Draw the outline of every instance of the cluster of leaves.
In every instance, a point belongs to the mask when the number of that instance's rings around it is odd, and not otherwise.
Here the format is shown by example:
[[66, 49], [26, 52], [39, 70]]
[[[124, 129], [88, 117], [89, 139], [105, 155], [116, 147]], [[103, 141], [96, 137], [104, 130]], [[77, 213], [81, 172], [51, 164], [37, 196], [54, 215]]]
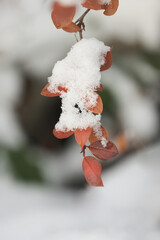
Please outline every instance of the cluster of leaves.
[[[86, 129], [76, 129], [73, 131], [57, 131], [55, 128], [53, 131], [54, 136], [58, 138], [59, 139], [67, 138], [74, 134], [76, 140], [82, 149], [83, 155], [84, 157], [82, 165], [84, 173], [84, 175], [87, 181], [90, 185], [97, 186], [103, 186], [103, 183], [101, 177], [101, 169], [102, 171], [101, 165], [98, 160], [93, 157], [85, 156], [85, 149], [88, 148], [94, 156], [103, 161], [109, 160], [110, 159], [114, 157], [118, 154], [118, 151], [114, 143], [109, 140], [109, 135], [107, 131], [104, 127], [101, 126], [101, 129], [102, 135], [99, 139], [96, 135], [94, 131], [90, 126]], [[60, 96], [63, 92], [67, 92], [69, 90], [63, 86], [58, 86], [58, 88], [59, 92], [55, 93], [53, 93], [48, 90], [49, 86], [49, 82], [43, 89], [41, 93], [44, 96], [49, 97], [53, 97]], [[95, 114], [101, 114], [103, 110], [103, 105], [101, 97], [95, 92], [98, 95], [97, 100], [96, 106], [89, 108], [85, 108]], [[101, 66], [100, 71], [104, 71], [111, 67], [112, 63], [112, 55], [110, 50], [106, 55], [105, 57], [105, 61], [104, 65]], [[107, 142], [106, 146], [103, 146], [101, 139], [102, 138], [106, 138]], [[102, 83], [99, 88], [95, 89], [98, 91], [102, 91], [103, 89]], [[90, 143], [89, 147], [85, 145], [88, 139]], [[86, 101], [87, 103], [87, 98]]]
[[[56, 27], [56, 28], [60, 29], [60, 28], [67, 32], [78, 32], [82, 30], [84, 30], [85, 27], [83, 21], [83, 16], [75, 22], [73, 22], [73, 19], [75, 15], [76, 10], [76, 6], [75, 5], [69, 6], [65, 6], [60, 3], [56, 1], [56, 2], [53, 3], [53, 10], [51, 15], [52, 19], [53, 22]], [[104, 12], [103, 13], [108, 16], [115, 14], [119, 5], [119, 0], [110, 0], [110, 3], [108, 4], [102, 4], [101, 5], [100, 0], [84, 0], [82, 4], [83, 7], [88, 9], [88, 10], [92, 9], [93, 10], [104, 10]]]
[[[102, 168], [100, 163], [97, 159], [104, 161], [109, 160], [114, 157], [117, 156], [118, 152], [117, 148], [114, 143], [110, 141], [108, 131], [102, 126], [100, 126], [102, 135], [98, 138], [93, 128], [89, 127], [86, 129], [74, 129], [74, 131], [57, 131], [55, 128], [53, 131], [54, 136], [60, 139], [67, 138], [74, 134], [76, 140], [82, 150], [83, 155], [83, 159], [82, 166], [86, 180], [90, 185], [95, 186], [103, 186], [101, 175]], [[58, 2], [54, 2], [53, 6], [52, 17], [53, 22], [57, 28], [61, 28], [68, 32], [78, 32], [82, 31], [81, 26], [83, 26], [83, 18], [87, 12], [80, 17], [76, 23], [72, 22], [76, 10], [76, 6], [63, 6]], [[100, 0], [87, 0], [83, 2], [82, 6], [89, 9], [98, 10], [105, 10], [104, 13], [106, 15], [113, 15], [116, 11], [118, 7], [118, 0], [111, 0], [110, 4], [100, 4]], [[96, 106], [92, 107], [87, 107], [87, 103], [88, 99], [86, 97], [86, 109], [91, 112], [95, 114], [101, 114], [103, 110], [103, 105], [101, 97], [95, 91], [103, 91], [102, 83], [99, 88], [96, 88], [94, 93], [97, 94], [97, 101]], [[60, 96], [63, 92], [67, 93], [68, 89], [64, 86], [58, 86], [58, 92], [53, 92], [55, 93], [49, 91], [49, 82], [43, 89], [41, 93], [44, 96], [49, 97], [53, 97]], [[104, 57], [106, 62], [100, 67], [100, 71], [104, 71], [108, 69], [112, 66], [112, 54], [110, 49]], [[87, 147], [96, 158], [93, 157], [89, 156], [85, 156], [85, 151]], [[88, 147], [86, 144], [87, 140], [89, 140], [90, 144]], [[106, 139], [106, 144], [103, 144], [102, 139]]]

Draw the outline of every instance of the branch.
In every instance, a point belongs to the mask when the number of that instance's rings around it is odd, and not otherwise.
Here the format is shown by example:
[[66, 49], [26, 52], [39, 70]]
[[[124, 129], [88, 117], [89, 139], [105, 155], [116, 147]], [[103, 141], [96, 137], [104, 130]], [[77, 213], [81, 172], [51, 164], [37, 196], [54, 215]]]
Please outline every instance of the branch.
[[91, 9], [87, 9], [76, 21], [75, 24], [77, 24], [77, 26], [81, 27], [79, 28], [83, 27], [79, 32], [80, 40], [83, 38], [82, 31], [85, 30], [85, 26], [84, 21], [83, 21], [85, 17], [88, 13], [90, 10]]
[[85, 17], [88, 13], [90, 10], [91, 9], [87, 9], [76, 21], [75, 23], [81, 22], [82, 24]]

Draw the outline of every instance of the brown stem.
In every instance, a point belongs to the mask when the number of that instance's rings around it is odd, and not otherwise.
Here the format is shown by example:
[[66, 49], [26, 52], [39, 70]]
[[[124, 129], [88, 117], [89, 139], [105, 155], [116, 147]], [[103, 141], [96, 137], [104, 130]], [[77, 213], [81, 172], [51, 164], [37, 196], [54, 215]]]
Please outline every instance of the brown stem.
[[74, 36], [75, 34], [76, 42], [78, 42], [78, 39], [75, 32]]
[[84, 28], [79, 31], [80, 41], [83, 37], [82, 31], [85, 30], [85, 26], [83, 21], [85, 17], [88, 13], [90, 10], [91, 9], [87, 9], [76, 21], [75, 24], [76, 22], [77, 26], [81, 27], [79, 28], [83, 27]]
[[85, 153], [86, 145], [84, 145], [81, 151], [82, 154], [83, 152], [83, 157], [85, 157]]
[[90, 10], [91, 9], [87, 9], [76, 21], [75, 23], [81, 22], [82, 23], [85, 17], [88, 13]]
[[79, 31], [80, 41], [83, 37], [82, 30]]

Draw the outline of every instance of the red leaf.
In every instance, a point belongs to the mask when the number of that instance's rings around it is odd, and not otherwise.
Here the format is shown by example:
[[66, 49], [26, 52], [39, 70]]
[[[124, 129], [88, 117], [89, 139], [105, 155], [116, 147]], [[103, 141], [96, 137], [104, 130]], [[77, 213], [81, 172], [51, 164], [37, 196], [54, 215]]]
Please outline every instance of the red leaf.
[[52, 93], [48, 91], [49, 83], [42, 89], [41, 94], [42, 95], [48, 97], [54, 97], [62, 95], [59, 93]]
[[88, 183], [93, 186], [104, 186], [101, 178], [101, 174], [102, 168], [100, 163], [95, 158], [88, 156], [83, 159], [82, 166], [85, 178]]
[[[49, 82], [42, 90], [41, 93], [41, 95], [48, 97], [54, 97], [62, 95], [60, 94], [62, 93], [57, 92], [59, 93], [53, 93], [48, 90], [48, 88], [50, 84]], [[67, 92], [67, 88], [59, 86], [58, 89], [60, 92], [65, 91], [63, 92]]]
[[84, 7], [89, 9], [98, 10], [105, 9], [102, 5], [101, 3], [100, 5], [100, 0], [87, 0], [81, 5]]
[[114, 157], [118, 155], [118, 151], [116, 146], [115, 145], [115, 144], [110, 141], [107, 143], [106, 147], [103, 147], [102, 143], [100, 142], [102, 141], [98, 141], [93, 143], [87, 148], [89, 148], [93, 155], [97, 157], [98, 159], [103, 160], [109, 160]]
[[112, 60], [113, 62], [112, 58], [112, 54], [111, 51], [108, 51], [105, 57], [105, 63], [101, 66], [100, 71], [104, 71], [108, 69], [112, 66]]
[[[92, 143], [102, 140], [96, 136], [94, 131], [93, 128], [89, 138], [89, 142]], [[108, 141], [109, 139], [109, 135], [107, 130], [102, 126], [101, 125], [102, 136], [100, 137], [103, 137], [107, 139]]]
[[100, 86], [95, 89], [97, 91], [103, 91], [103, 85], [101, 83]]
[[52, 19], [52, 20], [57, 29], [65, 27], [71, 23], [73, 18], [75, 14], [76, 8], [75, 6], [64, 6], [57, 2], [56, 1], [53, 5], [53, 10], [51, 15]]
[[72, 131], [68, 131], [62, 132], [64, 131], [57, 131], [55, 128], [53, 131], [53, 134], [56, 138], [61, 139], [70, 137], [74, 132]]
[[77, 142], [81, 147], [82, 149], [83, 147], [87, 141], [91, 133], [92, 129], [93, 128], [88, 127], [87, 129], [81, 129], [83, 130], [79, 129], [76, 129], [75, 132], [75, 138]]
[[[97, 102], [96, 106], [92, 107], [86, 107], [87, 110], [91, 111], [96, 114], [101, 114], [103, 111], [103, 103], [101, 97], [96, 93], [94, 93], [98, 95]], [[87, 100], [86, 101], [87, 103]]]
[[62, 28], [64, 31], [69, 32], [71, 33], [80, 31], [82, 29], [80, 27], [75, 24], [76, 23], [71, 22], [70, 24], [65, 27]]
[[105, 15], [110, 16], [114, 14], [115, 14], [116, 10], [117, 11], [119, 4], [119, 0], [111, 0], [111, 3], [108, 5], [106, 5], [106, 8], [104, 12]]
[[62, 92], [62, 91], [67, 92], [69, 90], [67, 88], [59, 86], [58, 89], [58, 90]]

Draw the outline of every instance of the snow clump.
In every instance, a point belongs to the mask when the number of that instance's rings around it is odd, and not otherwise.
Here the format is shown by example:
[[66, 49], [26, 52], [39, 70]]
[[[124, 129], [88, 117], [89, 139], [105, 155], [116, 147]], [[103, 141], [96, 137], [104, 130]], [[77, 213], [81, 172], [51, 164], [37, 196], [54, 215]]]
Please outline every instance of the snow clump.
[[[60, 92], [62, 100], [62, 112], [59, 121], [55, 127], [57, 131], [73, 131], [76, 129], [85, 129], [89, 127], [99, 128], [100, 125], [101, 115], [92, 113], [93, 112], [86, 109], [96, 106], [98, 96], [95, 92], [96, 88], [100, 86], [100, 81], [101, 77], [100, 68], [105, 62], [105, 56], [110, 49], [110, 47], [104, 45], [104, 43], [94, 38], [89, 39], [83, 39], [75, 44], [71, 49], [67, 56], [62, 60], [57, 62], [54, 67], [52, 72], [52, 76], [48, 78], [49, 83], [48, 91], [55, 93]], [[58, 86], [60, 86], [67, 89], [67, 91], [59, 91]]]

